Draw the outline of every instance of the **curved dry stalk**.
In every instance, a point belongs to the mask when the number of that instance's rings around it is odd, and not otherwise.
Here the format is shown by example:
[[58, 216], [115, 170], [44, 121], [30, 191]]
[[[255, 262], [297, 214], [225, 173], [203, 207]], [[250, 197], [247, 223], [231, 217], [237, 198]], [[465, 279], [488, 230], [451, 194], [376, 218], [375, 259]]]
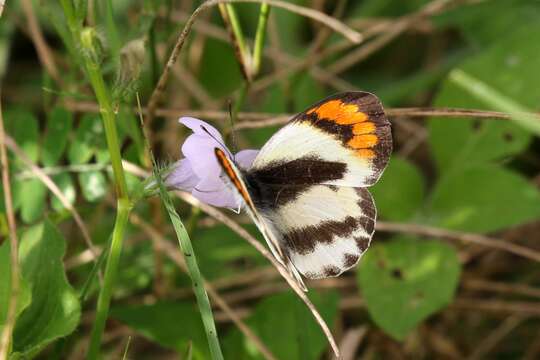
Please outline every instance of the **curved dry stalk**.
[[[275, 360], [276, 358], [262, 341], [230, 306], [216, 290], [212, 284], [204, 279], [203, 285], [211, 298], [223, 311], [245, 336], [253, 342], [265, 359], [270, 360]], [[187, 268], [183, 257], [179, 250], [165, 239], [160, 232], [147, 222], [142, 219], [136, 214], [132, 213], [129, 218], [133, 224], [139, 227], [156, 243], [159, 248], [185, 272], [187, 273]]]
[[207, 9], [216, 5], [226, 3], [238, 3], [242, 2], [249, 3], [267, 3], [272, 6], [285, 9], [303, 16], [311, 18], [322, 23], [337, 32], [341, 34], [354, 43], [358, 43], [362, 41], [362, 35], [339, 21], [319, 11], [292, 4], [279, 0], [208, 0], [199, 6], [191, 15], [180, 34], [155, 88], [148, 102], [147, 122], [151, 123], [160, 97], [165, 89], [169, 74], [176, 61], [194, 22], [201, 13]]
[[[385, 111], [387, 116], [392, 117], [435, 117], [466, 118], [470, 117], [488, 119], [495, 119], [507, 120], [511, 118], [511, 115], [503, 112], [461, 108], [410, 107], [412, 108], [387, 108]], [[235, 129], [263, 128], [266, 127], [285, 124], [295, 114], [278, 114], [254, 112], [240, 112], [237, 119], [243, 119], [235, 125]], [[229, 117], [229, 113], [224, 111], [164, 108], [159, 108], [154, 111], [156, 115], [167, 118], [177, 118], [183, 116], [191, 116], [209, 120], [226, 121]], [[65, 100], [64, 105], [68, 110], [76, 112], [100, 112], [96, 103], [88, 102], [80, 102]], [[148, 114], [148, 108], [143, 108], [143, 114]], [[525, 113], [525, 115], [540, 115], [540, 113]], [[139, 111], [134, 108], [134, 112]]]
[[540, 263], [540, 252], [518, 245], [484, 235], [444, 229], [426, 225], [402, 223], [386, 222], [381, 221], [376, 224], [377, 231], [390, 232], [396, 232], [416, 235], [428, 237], [432, 237], [459, 241], [467, 243], [471, 243], [494, 249], [502, 250]]
[[74, 219], [82, 234], [87, 246], [92, 253], [94, 261], [97, 261], [98, 255], [89, 233], [82, 219], [77, 211], [50, 177], [27, 156], [11, 137], [6, 136], [6, 144], [9, 149], [19, 157], [22, 161], [49, 190], [55, 195], [66, 209], [70, 212]]
[[0, 337], [0, 360], [7, 359], [9, 356], [12, 333], [15, 325], [16, 317], [17, 302], [20, 289], [19, 275], [20, 271], [18, 260], [18, 242], [15, 217], [14, 213], [10, 183], [9, 174], [9, 166], [6, 148], [6, 135], [4, 129], [4, 124], [2, 110], [0, 101], [0, 164], [2, 176], [2, 182], [9, 233], [11, 272], [10, 276], [11, 286], [6, 318]]
[[59, 84], [63, 83], [55, 63], [54, 58], [50, 49], [46, 42], [35, 14], [33, 10], [33, 6], [31, 0], [21, 0], [21, 6], [27, 20], [29, 34], [34, 45], [40, 62], [54, 80]]

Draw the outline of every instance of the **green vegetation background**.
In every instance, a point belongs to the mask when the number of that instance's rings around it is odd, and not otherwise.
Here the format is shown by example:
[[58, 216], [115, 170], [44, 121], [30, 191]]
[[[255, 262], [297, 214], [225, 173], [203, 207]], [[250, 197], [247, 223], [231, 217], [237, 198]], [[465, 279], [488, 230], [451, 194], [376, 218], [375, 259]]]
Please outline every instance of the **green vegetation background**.
[[[348, 40], [330, 31], [318, 48], [313, 46], [324, 25], [282, 9], [271, 9], [261, 70], [243, 101], [238, 122], [249, 121], [249, 113], [292, 114], [337, 91], [358, 89], [375, 93], [396, 116], [391, 116], [395, 145], [394, 155], [381, 181], [372, 188], [381, 221], [415, 224], [466, 233], [483, 234], [530, 249], [533, 255], [540, 251], [540, 146], [537, 120], [504, 119], [493, 117], [408, 116], [395, 108], [460, 108], [503, 112], [540, 111], [540, 0], [443, 1], [441, 11], [423, 16], [428, 0], [309, 1], [289, 1], [332, 14], [344, 2], [344, 10], [335, 17], [364, 34], [373, 34], [367, 43], [332, 52], [316, 64], [308, 60]], [[346, 356], [363, 358], [488, 356], [502, 359], [540, 356], [540, 269], [538, 261], [493, 248], [435, 236], [423, 237], [404, 231], [376, 232], [372, 245], [358, 267], [335, 281], [313, 283], [309, 295], [339, 341], [356, 332], [363, 336]], [[107, 249], [115, 219], [115, 196], [104, 128], [81, 60], [86, 50], [73, 42], [59, 1], [32, 1], [34, 11], [59, 73], [57, 79], [43, 66], [35, 52], [27, 16], [18, 2], [10, 1], [0, 21], [0, 67], [3, 118], [7, 133], [35, 164], [46, 169], [57, 186], [80, 213], [98, 250]], [[9, 152], [11, 184], [20, 242], [21, 289], [12, 346], [12, 357], [81, 358], [90, 335], [100, 286], [88, 248], [70, 213], [15, 153]], [[138, 220], [128, 224], [101, 352], [108, 358], [120, 358], [127, 347], [127, 358], [210, 358], [207, 339], [188, 276], [151, 239]], [[254, 248], [224, 225], [175, 198], [175, 206], [188, 229], [203, 277], [212, 282], [278, 359], [320, 359], [330, 352], [327, 340], [301, 301]], [[94, 32], [95, 59], [111, 90], [118, 112], [116, 118], [123, 160], [150, 169], [136, 108], [135, 90], [146, 105], [176, 39], [198, 1], [113, 1], [113, 19], [107, 18], [107, 1], [73, 1]], [[215, 6], [198, 18], [170, 78], [159, 108], [173, 110], [174, 115], [156, 117], [150, 132], [152, 148], [161, 163], [180, 158], [180, 146], [188, 132], [176, 123], [177, 116], [196, 113], [223, 131], [229, 131], [228, 102], [238, 103], [245, 81], [219, 12]], [[260, 359], [257, 349], [219, 310], [213, 311], [225, 359]], [[10, 260], [6, 211], [2, 200], [0, 212], [0, 330], [5, 325], [10, 289]], [[176, 241], [166, 213], [156, 198], [140, 200], [132, 212], [169, 241]], [[259, 148], [278, 129], [277, 125], [236, 131], [240, 148]], [[246, 38], [253, 39], [259, 16], [259, 4], [235, 4]], [[395, 31], [407, 19], [404, 30], [362, 59], [341, 68], [345, 57]], [[127, 173], [128, 191], [136, 190], [141, 178]], [[260, 239], [256, 229], [243, 218], [232, 217]], [[284, 77], [272, 76], [293, 67]], [[479, 91], [478, 83], [492, 92]]]

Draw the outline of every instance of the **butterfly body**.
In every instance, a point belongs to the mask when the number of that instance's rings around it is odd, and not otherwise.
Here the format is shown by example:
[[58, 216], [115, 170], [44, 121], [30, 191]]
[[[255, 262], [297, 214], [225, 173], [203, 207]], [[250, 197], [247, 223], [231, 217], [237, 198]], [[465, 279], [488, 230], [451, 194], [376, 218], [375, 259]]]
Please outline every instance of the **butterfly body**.
[[374, 231], [376, 212], [374, 201], [366, 187], [373, 185], [381, 175], [388, 161], [392, 149], [391, 130], [380, 101], [373, 95], [365, 92], [349, 92], [332, 96], [316, 104], [293, 118], [267, 142], [256, 157], [250, 169], [241, 169], [222, 151], [216, 148], [216, 156], [230, 184], [234, 187], [246, 206], [247, 211], [263, 234], [275, 257], [292, 272], [303, 287], [300, 274], [308, 278], [320, 278], [336, 276], [355, 265], [368, 247]]

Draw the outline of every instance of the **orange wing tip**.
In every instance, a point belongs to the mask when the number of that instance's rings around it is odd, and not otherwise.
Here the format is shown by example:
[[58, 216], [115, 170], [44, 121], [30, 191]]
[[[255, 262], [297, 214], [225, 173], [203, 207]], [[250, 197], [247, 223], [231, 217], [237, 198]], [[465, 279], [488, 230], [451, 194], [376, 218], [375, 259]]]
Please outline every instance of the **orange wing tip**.
[[349, 140], [347, 144], [354, 149], [360, 149], [371, 148], [375, 146], [378, 142], [378, 138], [377, 135], [373, 134], [368, 134], [366, 135], [360, 135], [354, 136]]
[[354, 124], [352, 132], [353, 132], [353, 135], [362, 135], [369, 134], [375, 132], [376, 128], [375, 124], [373, 122], [365, 121], [366, 122], [362, 122]]
[[354, 104], [348, 104], [338, 99], [328, 101], [315, 108], [308, 110], [307, 114], [316, 113], [319, 119], [324, 119], [329, 120], [341, 125], [348, 125], [355, 124], [366, 121], [368, 118], [367, 114], [361, 112], [358, 106]]

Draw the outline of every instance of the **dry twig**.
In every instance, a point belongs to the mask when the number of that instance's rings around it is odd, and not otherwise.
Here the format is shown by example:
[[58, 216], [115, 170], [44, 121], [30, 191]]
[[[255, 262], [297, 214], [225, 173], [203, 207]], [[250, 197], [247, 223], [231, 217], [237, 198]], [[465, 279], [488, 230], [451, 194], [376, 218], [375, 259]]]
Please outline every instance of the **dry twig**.
[[8, 307], [5, 323], [0, 338], [0, 360], [4, 360], [8, 358], [11, 346], [10, 346], [13, 330], [15, 325], [17, 304], [18, 297], [20, 290], [20, 284], [19, 275], [20, 271], [18, 259], [18, 241], [16, 228], [16, 224], [13, 206], [11, 189], [9, 175], [9, 165], [6, 147], [6, 135], [4, 127], [3, 115], [0, 101], [0, 157], [2, 176], [2, 182], [5, 206], [9, 231], [11, 271], [10, 281], [11, 285]]

